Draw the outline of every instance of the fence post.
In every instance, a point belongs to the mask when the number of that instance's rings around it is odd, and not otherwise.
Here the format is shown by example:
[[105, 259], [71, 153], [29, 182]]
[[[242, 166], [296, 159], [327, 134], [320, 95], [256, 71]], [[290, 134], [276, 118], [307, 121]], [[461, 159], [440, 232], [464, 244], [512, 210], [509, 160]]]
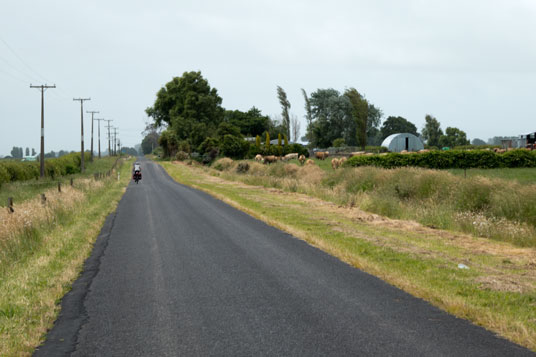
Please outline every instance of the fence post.
[[61, 183], [62, 182], [58, 181], [58, 192], [62, 193], [61, 192]]
[[46, 197], [44, 193], [42, 193], [41, 196], [41, 201], [44, 206], [46, 203]]
[[13, 213], [14, 212], [13, 203], [13, 199], [12, 197], [8, 197], [8, 211], [9, 213]]

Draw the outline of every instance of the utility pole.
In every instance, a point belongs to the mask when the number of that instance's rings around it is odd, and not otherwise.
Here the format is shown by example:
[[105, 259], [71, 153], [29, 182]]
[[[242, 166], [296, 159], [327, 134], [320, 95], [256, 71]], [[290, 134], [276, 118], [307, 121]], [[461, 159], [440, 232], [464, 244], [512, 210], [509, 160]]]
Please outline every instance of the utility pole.
[[80, 101], [81, 107], [81, 172], [82, 174], [85, 170], [84, 161], [84, 140], [83, 121], [83, 102], [89, 100], [91, 100], [91, 98], [73, 98], [73, 101]]
[[117, 155], [117, 129], [119, 128], [114, 128], [113, 131], [114, 129], [114, 133], [113, 146], [114, 156]]
[[118, 140], [118, 151], [120, 157], [121, 155], [121, 142], [119, 138]]
[[100, 141], [101, 143], [100, 136], [100, 122], [106, 120], [102, 118], [95, 118], [94, 120], [98, 121], [98, 154], [99, 160], [101, 157], [101, 150]]
[[49, 88], [56, 88], [55, 84], [52, 86], [44, 85], [34, 86], [30, 84], [30, 88], [39, 88], [41, 91], [41, 134], [40, 151], [41, 149], [40, 156], [40, 177], [44, 179], [44, 92]]
[[110, 129], [111, 127], [110, 122], [114, 120], [104, 120], [108, 122], [108, 125], [106, 126], [108, 130], [108, 155], [111, 156], [111, 147], [110, 143], [111, 137]]
[[92, 117], [91, 134], [91, 149], [90, 160], [92, 163], [94, 154], [93, 151], [93, 147], [94, 149], [93, 142], [93, 135], [94, 129], [93, 131], [94, 123], [94, 115], [95, 113], [99, 113], [99, 111], [86, 111], [86, 113], [91, 113]]

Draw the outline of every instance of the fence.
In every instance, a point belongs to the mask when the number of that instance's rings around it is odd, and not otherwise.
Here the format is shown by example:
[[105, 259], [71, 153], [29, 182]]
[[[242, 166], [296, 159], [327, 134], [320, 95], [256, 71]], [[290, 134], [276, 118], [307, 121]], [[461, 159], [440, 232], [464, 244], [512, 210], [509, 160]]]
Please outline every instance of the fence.
[[[111, 177], [116, 170], [122, 166], [123, 162], [118, 157], [112, 166], [111, 169], [105, 172], [98, 172], [93, 175], [95, 181], [106, 178]], [[15, 213], [14, 201], [13, 197], [8, 197], [7, 202], [7, 209], [9, 213]], [[45, 193], [40, 193], [42, 205], [46, 205], [46, 201], [47, 199]], [[58, 180], [57, 185], [57, 189], [60, 194], [62, 191], [62, 182]], [[74, 185], [74, 179], [71, 177], [69, 181], [70, 186], [73, 187]], [[119, 175], [118, 178], [119, 180]]]

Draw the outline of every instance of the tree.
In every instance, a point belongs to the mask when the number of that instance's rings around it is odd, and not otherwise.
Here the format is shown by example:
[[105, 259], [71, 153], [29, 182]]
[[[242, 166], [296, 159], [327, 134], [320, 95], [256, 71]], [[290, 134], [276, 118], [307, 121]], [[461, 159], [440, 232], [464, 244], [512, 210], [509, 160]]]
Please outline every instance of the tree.
[[381, 136], [383, 140], [390, 135], [397, 133], [409, 133], [413, 134], [417, 136], [419, 135], [417, 129], [415, 125], [404, 118], [399, 116], [395, 117], [390, 115], [383, 124], [381, 128]]
[[49, 153], [45, 153], [44, 157], [47, 158], [54, 158], [56, 157], [56, 153], [55, 152], [51, 150]]
[[239, 128], [229, 123], [225, 122], [221, 122], [219, 125], [216, 133], [218, 138], [220, 138], [220, 140], [223, 140], [224, 136], [227, 135], [231, 135], [233, 136], [242, 138], [242, 135]]
[[[302, 91], [303, 98], [304, 96], [305, 106], [304, 104], [306, 114], [305, 115], [307, 125], [307, 129], [308, 128], [312, 126], [313, 116], [310, 101], [305, 90], [302, 87], [301, 91]], [[312, 139], [308, 137], [308, 131], [305, 135], [305, 140], [306, 138], [309, 142]]]
[[282, 108], [282, 124], [284, 132], [287, 136], [290, 136], [290, 121], [289, 110], [291, 106], [291, 105], [287, 98], [286, 92], [279, 86], [277, 86], [277, 94], [280, 104]]
[[[171, 143], [186, 140], [196, 148], [206, 137], [214, 135], [219, 123], [223, 121], [224, 111], [221, 106], [222, 100], [215, 88], [211, 88], [207, 80], [202, 77], [201, 72], [184, 72], [182, 77], [175, 77], [158, 91], [154, 105], [146, 109], [147, 115], [151, 117], [157, 127], [167, 125], [169, 133], [163, 142]], [[169, 150], [164, 149], [164, 153], [172, 151], [170, 146]]]
[[342, 147], [346, 146], [345, 142], [343, 138], [337, 138], [339, 139], [335, 139], [332, 144], [333, 147]]
[[178, 142], [175, 135], [174, 134], [171, 130], [167, 129], [162, 132], [159, 138], [158, 144], [162, 148], [164, 157], [171, 157], [175, 155], [177, 151], [178, 147]]
[[256, 146], [257, 150], [260, 150], [261, 143], [261, 139], [259, 135], [256, 135]]
[[151, 154], [154, 149], [160, 145], [158, 144], [160, 135], [155, 131], [147, 134], [142, 141], [141, 147], [143, 155]]
[[361, 146], [364, 151], [367, 143], [367, 133], [368, 111], [368, 103], [364, 97], [354, 88], [351, 88], [345, 91], [345, 96], [349, 99], [351, 107], [351, 114], [355, 122], [356, 126], [356, 132], [357, 144]]
[[32, 154], [30, 155], [35, 156], [36, 156], [36, 152], [34, 148], [32, 148]]
[[25, 156], [30, 156], [30, 151], [29, 147], [26, 147], [25, 152]]
[[249, 137], [253, 137], [257, 135], [261, 135], [264, 131], [269, 130], [270, 124], [270, 119], [268, 116], [264, 116], [258, 108], [252, 107], [249, 111], [245, 112], [237, 110], [232, 111], [230, 110], [225, 111], [224, 117], [224, 121], [238, 127], [242, 135]]
[[369, 103], [368, 107], [367, 122], [367, 145], [374, 145], [378, 146], [381, 145], [381, 133], [379, 127], [381, 123], [381, 118], [383, 117], [383, 113], [380, 108], [377, 107], [370, 103]]
[[291, 122], [292, 132], [292, 136], [291, 138], [293, 142], [297, 142], [300, 134], [301, 124], [297, 116], [295, 115], [291, 115]]
[[234, 136], [227, 133], [223, 138], [222, 147], [222, 151], [225, 156], [233, 158], [243, 158], [247, 152], [249, 147], [249, 143], [244, 140], [243, 138]]
[[486, 145], [486, 142], [483, 140], [478, 138], [474, 138], [471, 142], [471, 144], [475, 146], [479, 146]]
[[132, 156], [137, 156], [138, 154], [137, 150], [135, 148], [131, 147], [122, 147], [121, 149], [121, 153], [126, 154]]
[[22, 158], [23, 156], [23, 151], [22, 147], [16, 147], [14, 146], [11, 151], [10, 153], [12, 158]]
[[440, 127], [440, 123], [436, 118], [429, 114], [425, 115], [425, 121], [426, 123], [422, 131], [422, 136], [429, 146], [439, 147], [439, 140], [443, 133]]
[[270, 151], [270, 135], [267, 131], [266, 133], [265, 148], [266, 153], [269, 153]]
[[57, 155], [57, 157], [61, 157], [66, 155], [70, 153], [69, 152], [64, 150], [60, 150]]
[[451, 147], [467, 145], [469, 144], [469, 140], [467, 140], [465, 132], [457, 128], [453, 127], [447, 127], [446, 132], [445, 130], [446, 135], [442, 135], [439, 139], [439, 147]]
[[348, 145], [356, 145], [355, 123], [351, 115], [351, 105], [348, 97], [340, 94], [336, 89], [329, 89], [319, 89], [311, 94], [310, 101], [311, 110], [313, 119], [308, 126], [306, 136], [309, 140], [312, 147], [316, 147], [325, 148], [330, 146], [335, 139], [343, 137]]

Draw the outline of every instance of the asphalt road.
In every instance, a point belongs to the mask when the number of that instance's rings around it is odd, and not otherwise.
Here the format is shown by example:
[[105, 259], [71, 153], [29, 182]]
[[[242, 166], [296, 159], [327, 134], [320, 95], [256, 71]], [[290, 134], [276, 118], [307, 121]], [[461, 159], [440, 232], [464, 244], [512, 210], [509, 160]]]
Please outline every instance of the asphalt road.
[[36, 351], [36, 355], [114, 356], [265, 355], [311, 355], [503, 356], [534, 355], [529, 351], [498, 337], [492, 333], [448, 314], [328, 255], [201, 192], [176, 183], [155, 163], [142, 161], [143, 180], [138, 184], [130, 184], [115, 213], [107, 221], [82, 275], [62, 302], [62, 313], [44, 344]]

